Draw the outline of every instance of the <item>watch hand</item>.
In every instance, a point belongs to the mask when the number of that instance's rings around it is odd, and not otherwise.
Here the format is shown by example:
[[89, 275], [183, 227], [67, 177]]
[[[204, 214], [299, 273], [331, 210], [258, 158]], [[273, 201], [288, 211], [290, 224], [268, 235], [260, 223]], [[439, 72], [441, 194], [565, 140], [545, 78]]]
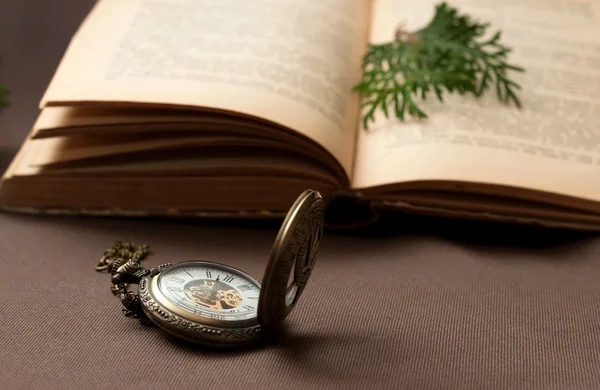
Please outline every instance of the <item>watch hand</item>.
[[[217, 294], [217, 284], [215, 283], [214, 282], [210, 290], [210, 294], [213, 299], [220, 299], [220, 298]], [[218, 277], [217, 280], [218, 282]]]

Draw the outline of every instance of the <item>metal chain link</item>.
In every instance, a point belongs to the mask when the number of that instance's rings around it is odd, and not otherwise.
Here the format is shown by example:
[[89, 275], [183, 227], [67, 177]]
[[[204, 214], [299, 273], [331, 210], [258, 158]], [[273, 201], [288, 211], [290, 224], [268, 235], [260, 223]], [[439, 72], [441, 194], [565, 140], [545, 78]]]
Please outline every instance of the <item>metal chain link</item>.
[[133, 259], [140, 261], [145, 258], [149, 251], [149, 248], [147, 244], [137, 246], [134, 242], [126, 241], [116, 241], [111, 248], [106, 250], [103, 256], [99, 261], [95, 268], [99, 272], [108, 271], [108, 268], [111, 261], [121, 258], [127, 261]]
[[[147, 244], [141, 245], [137, 245], [133, 242], [127, 241], [116, 241], [111, 248], [107, 249], [95, 267], [97, 272], [106, 272], [111, 273], [111, 276], [116, 275], [118, 267], [130, 261], [140, 262], [146, 257], [149, 252], [149, 248]], [[138, 318], [142, 324], [149, 325], [149, 321], [142, 311], [138, 295], [130, 290], [127, 283], [121, 282], [115, 283], [111, 281], [111, 290], [114, 295], [118, 296], [123, 306], [122, 308], [123, 314], [127, 317]]]

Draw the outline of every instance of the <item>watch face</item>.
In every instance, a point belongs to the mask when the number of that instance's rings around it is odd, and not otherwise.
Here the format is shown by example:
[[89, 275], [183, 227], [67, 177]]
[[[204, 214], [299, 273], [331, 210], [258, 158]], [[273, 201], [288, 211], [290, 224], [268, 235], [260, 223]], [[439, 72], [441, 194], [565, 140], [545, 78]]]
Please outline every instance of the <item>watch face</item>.
[[248, 275], [237, 269], [220, 264], [198, 261], [191, 261], [177, 264], [166, 269], [159, 274], [157, 284], [161, 294], [172, 304], [196, 316], [201, 316], [216, 320], [235, 321], [251, 319], [257, 317], [257, 311], [260, 288], [258, 282]]

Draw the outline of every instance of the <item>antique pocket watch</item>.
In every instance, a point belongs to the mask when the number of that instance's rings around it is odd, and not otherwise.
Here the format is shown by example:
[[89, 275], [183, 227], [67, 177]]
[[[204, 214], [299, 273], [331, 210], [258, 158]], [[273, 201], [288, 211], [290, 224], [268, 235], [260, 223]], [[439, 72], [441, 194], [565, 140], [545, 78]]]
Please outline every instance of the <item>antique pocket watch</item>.
[[[270, 331], [276, 330], [298, 302], [314, 267], [324, 229], [323, 199], [317, 191], [307, 189], [298, 198], [289, 210], [277, 235], [261, 282], [242, 270], [223, 264], [202, 260], [194, 260], [163, 264], [153, 269], [143, 268], [139, 263], [147, 253], [148, 246], [137, 246], [129, 242], [118, 242], [106, 252], [96, 267], [96, 271], [108, 271], [111, 275], [112, 291], [121, 301], [124, 315], [137, 318], [144, 324], [153, 324], [176, 337], [198, 344], [217, 347], [231, 347], [248, 345], [258, 341]], [[138, 284], [137, 292], [130, 289], [132, 284]]]

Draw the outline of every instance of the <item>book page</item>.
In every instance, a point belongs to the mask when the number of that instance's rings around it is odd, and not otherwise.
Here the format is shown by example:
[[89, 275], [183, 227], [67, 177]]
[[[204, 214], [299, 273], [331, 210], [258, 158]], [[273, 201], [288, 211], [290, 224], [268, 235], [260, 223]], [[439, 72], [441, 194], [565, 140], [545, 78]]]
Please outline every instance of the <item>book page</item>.
[[340, 163], [350, 176], [353, 160], [359, 97], [350, 90], [360, 77], [360, 64], [367, 40], [370, 1], [360, 0], [256, 0], [249, 2], [226, 0], [100, 0], [74, 37], [41, 102], [40, 106], [87, 102], [125, 102], [176, 105], [233, 111], [280, 124], [302, 133], [325, 147]]
[[[430, 118], [422, 121], [411, 119], [404, 122], [379, 116], [376, 123], [367, 130], [359, 130], [357, 168], [353, 183], [355, 188], [365, 188], [419, 180], [451, 180], [513, 186], [600, 201], [600, 51], [600, 2], [588, 0], [456, 0], [451, 3], [460, 10], [482, 21], [491, 21], [490, 35], [502, 29], [502, 42], [513, 49], [508, 62], [524, 67], [525, 73], [511, 73], [511, 78], [523, 87], [517, 93], [524, 107], [506, 106], [498, 101], [493, 86], [481, 99], [445, 94], [445, 104], [439, 103], [433, 96], [421, 105]], [[384, 42], [390, 40], [398, 23], [405, 22], [406, 29], [417, 29], [427, 24], [434, 13], [435, 1], [378, 0], [374, 4], [372, 42]]]

